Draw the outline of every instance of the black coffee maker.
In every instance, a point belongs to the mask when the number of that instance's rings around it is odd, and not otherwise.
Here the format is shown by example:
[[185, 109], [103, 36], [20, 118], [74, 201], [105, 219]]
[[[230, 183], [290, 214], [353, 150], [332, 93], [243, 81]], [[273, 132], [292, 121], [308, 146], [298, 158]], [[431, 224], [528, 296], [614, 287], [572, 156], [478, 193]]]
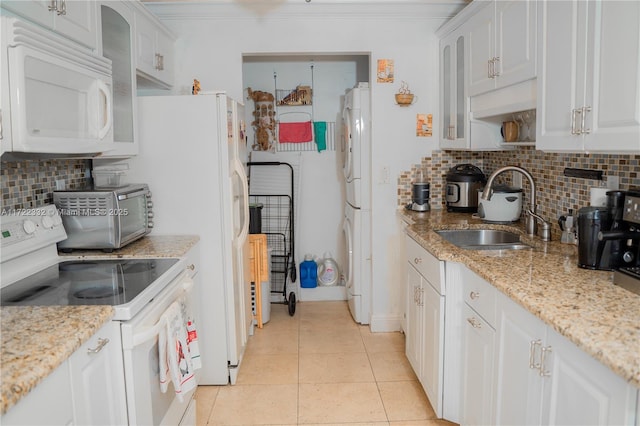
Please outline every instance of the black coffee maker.
[[612, 270], [624, 266], [635, 265], [638, 257], [638, 246], [640, 234], [634, 231], [635, 227], [629, 222], [624, 219], [626, 191], [608, 191], [606, 208], [593, 206], [581, 208], [578, 213], [578, 266], [587, 269]]

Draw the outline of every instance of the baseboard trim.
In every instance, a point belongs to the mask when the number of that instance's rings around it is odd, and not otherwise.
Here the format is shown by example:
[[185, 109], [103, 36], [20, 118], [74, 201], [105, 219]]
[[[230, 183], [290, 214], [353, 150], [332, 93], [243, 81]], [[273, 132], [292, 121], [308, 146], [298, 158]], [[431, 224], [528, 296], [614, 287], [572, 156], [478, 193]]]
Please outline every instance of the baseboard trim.
[[372, 332], [394, 332], [402, 330], [402, 315], [392, 314], [394, 315], [372, 315], [371, 317], [370, 328]]

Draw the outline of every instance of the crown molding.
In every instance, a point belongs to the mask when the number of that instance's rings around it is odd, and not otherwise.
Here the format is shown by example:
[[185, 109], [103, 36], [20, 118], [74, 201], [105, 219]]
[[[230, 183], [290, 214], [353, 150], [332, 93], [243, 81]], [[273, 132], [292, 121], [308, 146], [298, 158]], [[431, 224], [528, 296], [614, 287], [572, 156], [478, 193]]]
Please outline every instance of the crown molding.
[[202, 0], [198, 1], [146, 1], [142, 3], [161, 20], [191, 20], [242, 19], [253, 20], [257, 18], [279, 20], [303, 17], [340, 19], [345, 18], [401, 18], [415, 20], [447, 20], [452, 18], [470, 2], [465, 0], [312, 0], [308, 3], [304, 0]]

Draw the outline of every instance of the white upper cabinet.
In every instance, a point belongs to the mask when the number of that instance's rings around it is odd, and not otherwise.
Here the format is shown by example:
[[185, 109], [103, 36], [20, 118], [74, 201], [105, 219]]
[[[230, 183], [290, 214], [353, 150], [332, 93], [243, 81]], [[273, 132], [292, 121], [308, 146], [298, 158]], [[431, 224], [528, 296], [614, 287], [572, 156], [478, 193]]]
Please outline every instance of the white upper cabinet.
[[136, 67], [138, 74], [141, 79], [138, 84], [139, 88], [171, 88], [173, 84], [174, 72], [173, 59], [174, 39], [168, 32], [150, 17], [140, 10], [136, 12]]
[[97, 21], [97, 9], [95, 1], [48, 0], [20, 0], [18, 1], [2, 1], [2, 7], [11, 11], [31, 21], [51, 29], [64, 36], [95, 50], [98, 44]]
[[440, 87], [441, 92], [442, 132], [440, 146], [444, 149], [452, 149], [463, 148], [467, 146], [468, 123], [465, 57], [466, 49], [466, 38], [464, 32], [455, 32], [440, 40], [441, 70], [442, 83]]
[[114, 1], [102, 2], [101, 9], [102, 46], [103, 56], [112, 61], [113, 96], [113, 132], [115, 149], [102, 154], [101, 157], [124, 157], [138, 154], [136, 119], [136, 77], [134, 63], [134, 11], [124, 2]]
[[545, 151], [629, 152], [640, 153], [640, 26], [640, 2], [634, 1], [572, 1], [539, 2], [540, 25], [538, 30], [539, 56], [538, 111], [536, 148]]
[[473, 16], [467, 22], [469, 44], [469, 97], [525, 81], [536, 77], [536, 11], [535, 2], [527, 0], [489, 2]]

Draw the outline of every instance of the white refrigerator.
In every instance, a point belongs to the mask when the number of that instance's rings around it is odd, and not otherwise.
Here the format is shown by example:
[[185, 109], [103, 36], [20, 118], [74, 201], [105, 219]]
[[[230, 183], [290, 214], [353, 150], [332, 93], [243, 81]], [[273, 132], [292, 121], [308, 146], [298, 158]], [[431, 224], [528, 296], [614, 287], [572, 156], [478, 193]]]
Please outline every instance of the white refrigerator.
[[140, 153], [129, 161], [128, 181], [148, 183], [152, 193], [154, 227], [151, 235], [195, 234], [200, 236], [200, 275], [196, 292], [199, 302], [200, 319], [197, 325], [202, 367], [199, 384], [211, 385], [234, 384], [248, 338], [253, 328], [249, 268], [248, 226], [249, 222], [248, 189], [245, 167], [246, 155], [242, 106], [221, 92], [191, 96], [151, 96], [138, 98], [138, 109]]

